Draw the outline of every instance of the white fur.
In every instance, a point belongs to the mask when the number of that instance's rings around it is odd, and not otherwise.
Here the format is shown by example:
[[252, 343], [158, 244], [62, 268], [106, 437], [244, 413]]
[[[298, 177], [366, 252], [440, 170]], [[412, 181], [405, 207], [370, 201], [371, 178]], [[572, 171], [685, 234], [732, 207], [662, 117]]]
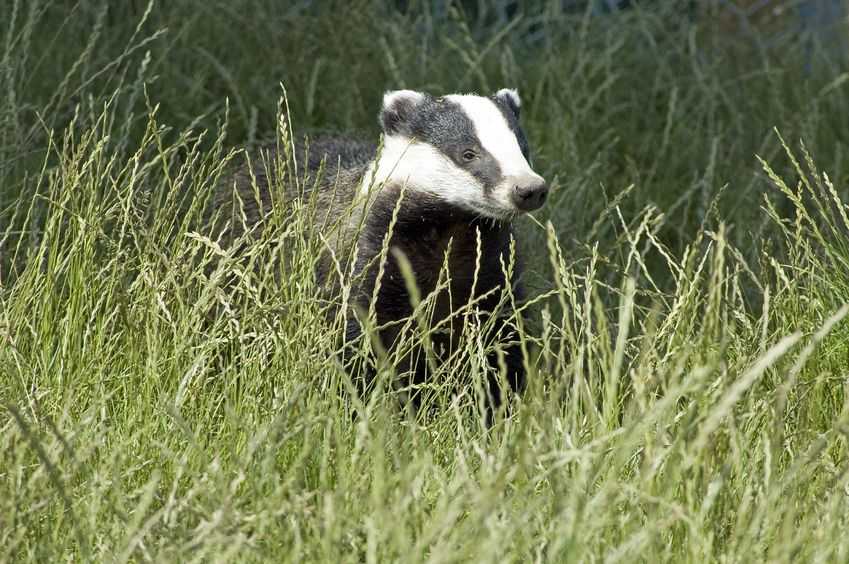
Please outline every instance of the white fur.
[[521, 108], [521, 100], [518, 93], [517, 89], [501, 88], [496, 94], [497, 97], [508, 97], [517, 108]]
[[[445, 97], [459, 105], [473, 122], [477, 135], [484, 148], [493, 156], [500, 166], [504, 180], [493, 190], [493, 195], [500, 204], [511, 207], [510, 192], [514, 185], [510, 178], [521, 177], [532, 177], [543, 183], [543, 178], [533, 171], [522, 153], [515, 135], [511, 130], [504, 116], [494, 102], [488, 98], [472, 95], [453, 95]], [[512, 90], [514, 94], [518, 100], [518, 94]]]
[[[533, 171], [522, 153], [515, 136], [500, 110], [491, 99], [474, 95], [450, 95], [445, 98], [459, 105], [473, 122], [477, 136], [483, 146], [498, 162], [504, 179], [493, 191], [490, 198], [485, 198], [483, 188], [477, 179], [429, 144], [413, 140], [401, 135], [386, 136], [380, 158], [370, 165], [362, 181], [360, 192], [364, 194], [389, 182], [399, 182], [409, 190], [418, 190], [436, 195], [442, 200], [488, 217], [503, 218], [516, 213], [516, 209], [509, 196], [516, 177], [535, 177], [542, 183], [542, 178]], [[402, 99], [417, 102], [423, 97], [420, 93], [408, 90], [386, 92], [383, 102], [385, 108]], [[510, 95], [515, 96], [518, 103], [518, 94], [513, 90]]]
[[406, 190], [416, 190], [432, 194], [447, 202], [490, 217], [506, 215], [505, 211], [496, 209], [482, 198], [483, 189], [476, 178], [456, 165], [452, 160], [427, 143], [416, 142], [402, 136], [392, 136], [386, 138], [378, 161], [371, 164], [364, 177], [361, 187], [362, 192], [366, 193], [371, 189], [379, 189], [384, 183], [397, 182], [406, 186]]
[[383, 107], [388, 108], [402, 100], [416, 104], [420, 102], [424, 99], [424, 95], [422, 93], [411, 90], [397, 90], [393, 91], [386, 91], [383, 97]]
[[460, 106], [473, 122], [477, 135], [484, 148], [497, 160], [504, 176], [512, 176], [524, 174], [535, 174], [522, 153], [515, 135], [510, 129], [506, 120], [500, 110], [490, 99], [473, 95], [450, 95], [445, 98], [454, 102]]

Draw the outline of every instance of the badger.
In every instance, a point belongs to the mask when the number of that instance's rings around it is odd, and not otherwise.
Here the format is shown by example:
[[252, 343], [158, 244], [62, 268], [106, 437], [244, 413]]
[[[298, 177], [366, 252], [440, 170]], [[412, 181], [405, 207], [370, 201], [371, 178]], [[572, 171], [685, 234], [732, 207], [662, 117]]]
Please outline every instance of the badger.
[[[502, 404], [505, 393], [520, 392], [525, 385], [525, 360], [517, 338], [510, 304], [522, 302], [521, 263], [516, 259], [513, 219], [543, 206], [549, 189], [544, 179], [531, 168], [528, 141], [519, 123], [521, 100], [516, 90], [504, 88], [489, 96], [470, 94], [433, 95], [413, 90], [397, 90], [384, 93], [378, 120], [383, 133], [380, 144], [343, 136], [322, 136], [296, 144], [291, 167], [315, 182], [293, 182], [292, 177], [282, 178], [267, 164], [275, 159], [274, 148], [262, 166], [255, 162], [244, 166], [226, 181], [215, 202], [231, 238], [261, 231], [274, 206], [314, 198], [316, 230], [327, 248], [315, 271], [320, 284], [339, 290], [338, 273], [351, 273], [352, 286], [349, 303], [354, 313], [347, 317], [344, 341], [356, 344], [364, 329], [364, 312], [371, 312], [382, 349], [392, 353], [416, 325], [409, 323], [416, 299], [431, 299], [430, 319], [429, 352], [417, 345], [394, 357], [396, 375], [406, 377], [412, 390], [429, 381], [432, 370], [460, 346], [463, 312], [473, 312], [481, 326], [488, 326], [489, 352], [486, 388], [490, 409]], [[367, 383], [375, 365], [357, 370]], [[503, 299], [508, 288], [514, 299]]]

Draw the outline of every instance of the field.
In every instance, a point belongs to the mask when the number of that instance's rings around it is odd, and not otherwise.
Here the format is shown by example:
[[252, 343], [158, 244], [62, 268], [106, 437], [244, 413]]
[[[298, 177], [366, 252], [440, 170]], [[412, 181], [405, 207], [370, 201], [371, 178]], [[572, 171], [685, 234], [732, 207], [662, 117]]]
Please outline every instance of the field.
[[[847, 562], [849, 557], [849, 57], [839, 35], [798, 26], [792, 6], [747, 20], [728, 16], [727, 2], [643, 2], [617, 12], [581, 8], [582, 2], [448, 2], [215, 0], [187, 2], [7, 0], [0, 8], [0, 562]], [[468, 347], [440, 368], [418, 416], [399, 406], [389, 358], [382, 357], [377, 391], [362, 398], [338, 360], [342, 319], [327, 319], [312, 268], [319, 245], [306, 226], [309, 205], [299, 208], [238, 257], [209, 238], [203, 214], [213, 186], [246, 146], [324, 130], [358, 131], [376, 140], [381, 92], [404, 86], [438, 93], [519, 87], [535, 167], [553, 186], [546, 208], [518, 220], [529, 294], [519, 335], [529, 357], [529, 389], [489, 427], [484, 420], [480, 385], [487, 348], [473, 322], [464, 333]]]

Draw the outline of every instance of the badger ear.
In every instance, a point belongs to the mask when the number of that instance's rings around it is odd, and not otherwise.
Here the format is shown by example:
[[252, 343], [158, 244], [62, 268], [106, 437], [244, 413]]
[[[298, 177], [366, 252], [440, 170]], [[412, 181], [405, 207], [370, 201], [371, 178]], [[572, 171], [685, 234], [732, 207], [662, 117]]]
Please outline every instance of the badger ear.
[[521, 100], [516, 89], [503, 88], [497, 91], [495, 95], [495, 98], [503, 103], [514, 112], [517, 118], [519, 117], [521, 105]]
[[409, 122], [416, 108], [426, 100], [426, 94], [410, 90], [396, 90], [386, 92], [383, 97], [383, 103], [379, 118], [379, 122], [385, 134], [389, 135], [401, 133], [402, 134], [410, 134]]

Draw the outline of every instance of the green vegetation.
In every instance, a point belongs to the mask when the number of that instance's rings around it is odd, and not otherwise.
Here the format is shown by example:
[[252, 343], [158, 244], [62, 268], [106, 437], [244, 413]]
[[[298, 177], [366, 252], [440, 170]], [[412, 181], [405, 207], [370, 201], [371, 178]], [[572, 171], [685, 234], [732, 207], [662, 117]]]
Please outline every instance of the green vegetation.
[[[596, 561], [849, 561], [849, 320], [849, 128], [849, 84], [845, 59], [801, 34], [733, 35], [710, 14], [685, 14], [663, 2], [604, 16], [563, 12], [539, 1], [509, 21], [492, 12], [443, 11], [416, 1], [400, 11], [386, 2], [61, 2], [8, 0], [0, 15], [0, 561], [547, 562]], [[326, 320], [311, 271], [317, 245], [302, 224], [309, 210], [295, 210], [239, 258], [220, 249], [204, 232], [202, 207], [236, 148], [276, 136], [283, 82], [296, 134], [325, 128], [357, 129], [377, 138], [376, 113], [383, 88], [409, 87], [441, 92], [519, 86], [537, 169], [551, 181], [554, 191], [545, 211], [520, 221], [532, 296], [522, 337], [532, 357], [529, 391], [491, 430], [482, 424], [478, 385], [485, 350], [469, 325], [467, 351], [444, 367], [430, 393], [433, 408], [416, 419], [399, 407], [385, 369], [378, 393], [356, 399], [337, 359], [340, 320]], [[297, 250], [285, 266], [279, 258], [283, 247]], [[351, 416], [359, 401], [365, 416]]]

